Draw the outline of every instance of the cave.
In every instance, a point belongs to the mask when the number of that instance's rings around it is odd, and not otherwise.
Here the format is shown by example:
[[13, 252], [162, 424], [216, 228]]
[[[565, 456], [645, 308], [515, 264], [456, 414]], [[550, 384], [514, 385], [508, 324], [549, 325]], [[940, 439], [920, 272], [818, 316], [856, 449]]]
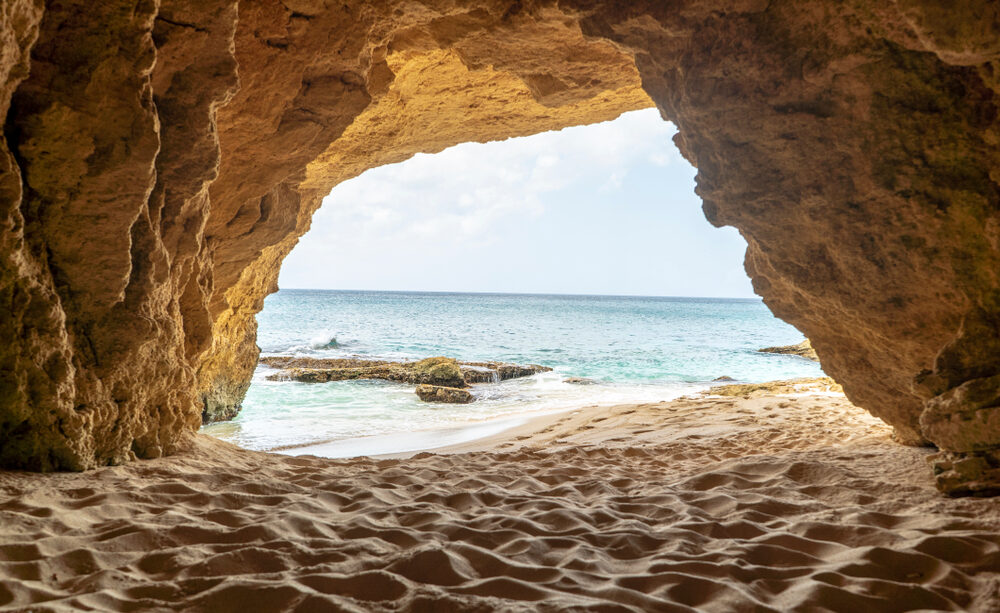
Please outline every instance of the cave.
[[4, 140], [0, 144], [0, 197], [3, 317], [0, 321], [0, 466], [38, 471], [81, 470], [181, 452], [201, 422], [235, 416], [257, 360], [254, 315], [275, 289], [279, 266], [332, 186], [374, 167], [464, 142], [493, 140], [607, 120], [624, 112], [654, 106], [680, 129], [675, 143], [697, 170], [697, 190], [710, 223], [737, 227], [748, 243], [745, 265], [757, 292], [776, 315], [802, 330], [852, 402], [892, 425], [900, 444], [937, 446], [934, 471], [939, 488], [952, 494], [993, 493], [1000, 487], [1000, 180], [1000, 8], [987, 0], [950, 6], [918, 0], [876, 6], [866, 2], [736, 0], [708, 2], [326, 2], [322, 0], [107, 2], [13, 0], [0, 16]]

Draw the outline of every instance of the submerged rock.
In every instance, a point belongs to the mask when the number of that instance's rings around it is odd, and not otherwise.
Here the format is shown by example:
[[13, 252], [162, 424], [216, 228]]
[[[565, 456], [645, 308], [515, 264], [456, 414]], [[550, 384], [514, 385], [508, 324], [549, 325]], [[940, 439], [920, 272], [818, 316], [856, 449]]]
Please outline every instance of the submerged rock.
[[711, 380], [714, 382], [731, 382], [736, 380], [731, 377], [727, 376], [721, 376]]
[[598, 383], [592, 379], [581, 377], [569, 377], [563, 380], [564, 383], [580, 385], [593, 385]]
[[757, 352], [789, 355], [794, 355], [814, 361], [819, 362], [818, 356], [813, 348], [809, 339], [795, 345], [768, 347], [760, 349]]
[[462, 404], [471, 403], [474, 399], [473, 395], [466, 389], [451, 387], [426, 384], [419, 384], [416, 389], [415, 392], [422, 401], [429, 402], [455, 403]]

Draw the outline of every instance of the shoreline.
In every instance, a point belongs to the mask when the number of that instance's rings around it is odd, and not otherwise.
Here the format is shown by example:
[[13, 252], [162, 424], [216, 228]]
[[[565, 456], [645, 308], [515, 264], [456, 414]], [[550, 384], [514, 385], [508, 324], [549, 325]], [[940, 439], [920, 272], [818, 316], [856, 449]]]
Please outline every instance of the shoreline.
[[[299, 442], [294, 440], [268, 445], [252, 440], [240, 441], [237, 428], [254, 426], [257, 414], [242, 423], [237, 421], [216, 422], [203, 425], [199, 432], [250, 450], [291, 455], [309, 453], [333, 459], [363, 456], [396, 457], [401, 454], [435, 451], [496, 434], [538, 417], [596, 406], [606, 407], [643, 402], [668, 402], [678, 398], [704, 392], [713, 384], [709, 381], [624, 384], [601, 381], [588, 385], [563, 384], [561, 390], [545, 389], [539, 392], [529, 388], [528, 393], [537, 395], [529, 400], [519, 400], [516, 386], [530, 384], [539, 376], [552, 376], [560, 381], [567, 376], [557, 371], [487, 386], [507, 386], [507, 392], [499, 397], [502, 404], [496, 405], [497, 395], [488, 396], [470, 405], [418, 402], [410, 385], [391, 382], [379, 384], [405, 391], [404, 397], [414, 396], [415, 409], [421, 409], [425, 415], [456, 414], [434, 423], [414, 423], [411, 430], [391, 430], [370, 434], [339, 436], [333, 433]], [[477, 414], [481, 410], [488, 410], [494, 413]], [[352, 384], [358, 381], [342, 382]]]
[[534, 420], [531, 413], [511, 416], [501, 416], [454, 427], [445, 427], [406, 432], [389, 433], [358, 437], [351, 437], [308, 444], [271, 449], [266, 452], [294, 457], [306, 455], [331, 459], [345, 459], [361, 457], [380, 458], [404, 458], [424, 452], [447, 453], [453, 448], [475, 447], [479, 441], [491, 439]]
[[[591, 418], [596, 419], [604, 412], [612, 412], [621, 407], [660, 405], [685, 400], [701, 400], [727, 397], [711, 394], [712, 389], [730, 387], [734, 385], [718, 383], [710, 387], [708, 382], [705, 389], [666, 400], [637, 403], [607, 403], [534, 410], [491, 417], [458, 425], [403, 432], [396, 432], [356, 437], [348, 437], [299, 445], [290, 445], [263, 450], [264, 452], [292, 456], [312, 455], [330, 459], [345, 459], [363, 457], [378, 459], [405, 459], [421, 453], [449, 454], [497, 450], [512, 445], [514, 441], [524, 441], [545, 430], [567, 413], [573, 416], [583, 413], [576, 421]], [[828, 391], [822, 383], [822, 378], [799, 380], [802, 391], [787, 393], [769, 393], [791, 381], [774, 381], [757, 384], [733, 384], [737, 387], [759, 388], [775, 397], [829, 397], [847, 399], [841, 391]]]
[[1000, 602], [1000, 508], [990, 499], [948, 499], [936, 491], [922, 460], [930, 451], [892, 443], [889, 427], [837, 394], [801, 394], [686, 398], [666, 402], [589, 407], [535, 417], [512, 428], [436, 450], [393, 459], [364, 457], [344, 460], [249, 451], [199, 433], [186, 454], [78, 473], [36, 474], [0, 470], [0, 610], [328, 610], [389, 612], [403, 610], [505, 611], [784, 610], [995, 610]]

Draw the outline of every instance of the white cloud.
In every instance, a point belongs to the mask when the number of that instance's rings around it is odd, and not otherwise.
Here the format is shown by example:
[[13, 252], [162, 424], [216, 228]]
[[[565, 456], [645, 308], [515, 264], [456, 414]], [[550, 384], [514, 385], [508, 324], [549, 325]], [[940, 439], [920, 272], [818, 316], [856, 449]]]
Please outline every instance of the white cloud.
[[[692, 260], [690, 251], [671, 258], [662, 245], [688, 245], [677, 237], [714, 233], [705, 243], [711, 254], [721, 253], [719, 234], [701, 216], [691, 180], [691, 170], [671, 141], [676, 129], [652, 109], [624, 114], [615, 121], [485, 144], [465, 143], [433, 155], [419, 154], [402, 163], [373, 169], [334, 188], [312, 220], [312, 228], [284, 262], [280, 282], [281, 287], [420, 289], [475, 289], [479, 291], [592, 291], [616, 293], [672, 293], [652, 278], [640, 276], [632, 283], [621, 274], [639, 262], [649, 262], [640, 267], [667, 281], [683, 269], [656, 269], [652, 262]], [[736, 253], [726, 265], [740, 271], [742, 240], [725, 249]], [[531, 267], [548, 267], [548, 271], [510, 265], [510, 257], [535, 257]], [[654, 211], [670, 211], [670, 225], [653, 226]], [[679, 223], [677, 233], [668, 242], [663, 234]], [[700, 295], [718, 295], [709, 287]], [[711, 261], [713, 254], [693, 259]]]
[[664, 166], [679, 155], [669, 139], [676, 130], [651, 110], [627, 113], [615, 121], [487, 144], [465, 143], [433, 155], [419, 154], [403, 163], [373, 169], [334, 188], [313, 220], [313, 230], [301, 242], [306, 245], [320, 235], [344, 248], [373, 240], [396, 242], [418, 237], [457, 244], [486, 237], [492, 225], [506, 219], [537, 216], [544, 210], [546, 194], [560, 190], [586, 177], [606, 177], [602, 190], [616, 190], [627, 180], [629, 167], [642, 160]]

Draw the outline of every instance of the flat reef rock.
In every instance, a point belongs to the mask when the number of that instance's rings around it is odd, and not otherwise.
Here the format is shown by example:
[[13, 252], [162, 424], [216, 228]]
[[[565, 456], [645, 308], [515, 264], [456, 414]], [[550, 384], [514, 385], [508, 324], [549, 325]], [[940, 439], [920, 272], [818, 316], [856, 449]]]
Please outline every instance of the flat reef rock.
[[260, 359], [260, 363], [283, 370], [267, 376], [271, 380], [290, 380], [313, 383], [359, 379], [379, 379], [412, 384], [425, 384], [455, 388], [464, 388], [471, 384], [495, 382], [528, 376], [553, 370], [548, 367], [537, 365], [521, 365], [498, 362], [461, 362], [451, 358], [435, 357], [413, 362], [402, 362], [353, 359], [333, 359], [271, 356]]
[[954, 458], [978, 458], [1000, 447], [999, 400], [1000, 359], [1000, 5], [991, 0], [941, 4], [927, 0], [875, 3], [860, 0], [613, 2], [302, 1], [170, 0], [149, 3], [10, 0], [0, 10], [0, 262], [0, 465], [40, 470], [83, 469], [176, 452], [202, 421], [236, 414], [257, 362], [255, 315], [277, 285], [279, 267], [333, 186], [370, 168], [467, 141], [488, 141], [607, 120], [625, 111], [653, 106], [680, 128], [675, 143], [695, 167], [705, 215], [716, 226], [735, 226], [748, 243], [745, 267], [769, 309], [805, 334], [851, 400], [893, 425], [900, 441], [936, 445]]
[[795, 345], [767, 347], [758, 350], [757, 352], [787, 355], [793, 355], [805, 358], [814, 361], [819, 362], [819, 358], [812, 346], [810, 341], [807, 339]]

